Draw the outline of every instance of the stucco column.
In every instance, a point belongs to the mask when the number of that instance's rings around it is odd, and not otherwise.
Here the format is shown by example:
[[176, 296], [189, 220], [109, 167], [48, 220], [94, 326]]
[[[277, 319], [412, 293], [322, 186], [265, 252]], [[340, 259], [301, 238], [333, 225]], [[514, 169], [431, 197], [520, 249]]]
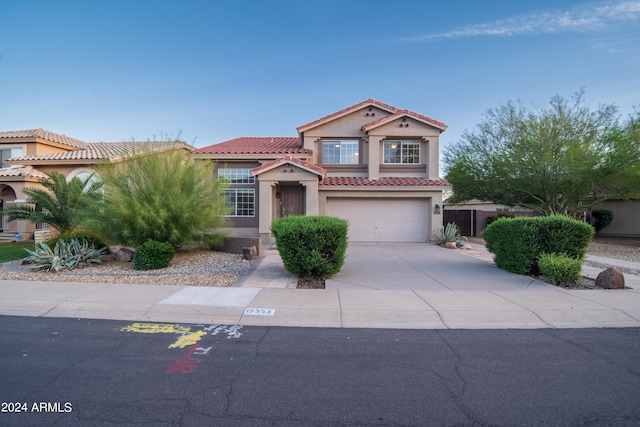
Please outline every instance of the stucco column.
[[272, 220], [271, 216], [273, 208], [273, 188], [277, 181], [259, 179], [259, 233], [261, 246], [264, 244], [269, 242], [270, 238], [270, 227]]
[[371, 180], [375, 180], [379, 179], [380, 175], [380, 146], [382, 137], [378, 136], [369, 136], [368, 149], [368, 178]]
[[429, 137], [427, 145], [428, 147], [428, 155], [427, 174], [427, 178], [431, 180], [435, 180], [439, 179], [440, 172], [439, 169], [439, 137]]
[[301, 181], [301, 183], [305, 188], [305, 215], [319, 215], [319, 210], [318, 179], [313, 180]]

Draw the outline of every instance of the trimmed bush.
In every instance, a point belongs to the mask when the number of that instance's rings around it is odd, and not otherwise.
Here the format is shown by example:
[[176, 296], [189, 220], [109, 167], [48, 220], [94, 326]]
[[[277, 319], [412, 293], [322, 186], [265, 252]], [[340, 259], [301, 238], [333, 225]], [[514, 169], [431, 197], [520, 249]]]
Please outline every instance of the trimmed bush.
[[563, 253], [572, 258], [582, 260], [594, 233], [593, 227], [588, 224], [563, 216], [550, 216], [548, 217], [527, 217], [505, 218], [494, 222], [488, 226], [482, 234], [488, 250], [495, 255], [494, 260], [497, 266], [508, 271], [520, 274], [539, 274], [537, 261], [542, 253]]
[[481, 236], [485, 239], [486, 246], [489, 251], [494, 254], [494, 263], [500, 268], [514, 273], [523, 274], [529, 274], [541, 250], [540, 244], [538, 240], [538, 231], [536, 226], [533, 221], [529, 221], [524, 218], [501, 218], [500, 220], [492, 222], [484, 231]]
[[175, 249], [170, 243], [163, 243], [149, 239], [136, 248], [132, 260], [134, 265], [134, 269], [139, 270], [145, 270], [158, 269], [168, 267], [175, 254]]
[[289, 272], [300, 278], [326, 278], [340, 271], [344, 263], [347, 244], [347, 238], [348, 222], [341, 219], [325, 216], [289, 216], [278, 219], [272, 223], [271, 228], [276, 240], [276, 245], [285, 267]]
[[565, 285], [575, 282], [579, 279], [583, 263], [581, 259], [573, 258], [564, 254], [553, 254], [541, 254], [538, 260], [538, 266], [541, 274], [551, 280], [554, 285]]
[[593, 225], [596, 234], [603, 230], [605, 228], [610, 225], [613, 219], [613, 212], [609, 210], [592, 210]]

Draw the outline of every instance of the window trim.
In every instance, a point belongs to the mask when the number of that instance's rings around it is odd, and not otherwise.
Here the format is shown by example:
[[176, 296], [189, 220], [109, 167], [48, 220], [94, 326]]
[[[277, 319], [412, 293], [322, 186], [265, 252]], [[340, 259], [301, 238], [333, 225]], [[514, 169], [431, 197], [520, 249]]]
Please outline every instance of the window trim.
[[[323, 139], [322, 141], [321, 164], [328, 165], [343, 165], [347, 166], [352, 165], [360, 165], [361, 163], [360, 153], [361, 149], [361, 140], [357, 138], [334, 138], [330, 139]], [[339, 150], [338, 157], [340, 162], [325, 162], [325, 143], [339, 143], [340, 145]], [[342, 143], [344, 142], [355, 143], [357, 150], [351, 156], [357, 160], [353, 163], [343, 163], [342, 160], [343, 153], [342, 152]]]
[[[8, 159], [10, 158], [23, 157], [27, 155], [26, 152], [27, 152], [26, 145], [22, 144], [3, 144], [1, 145], [0, 146], [0, 150], [5, 150], [18, 149], [18, 148], [22, 150], [22, 154], [19, 156], [13, 156], [6, 158]], [[0, 152], [0, 168], [7, 168], [13, 165], [4, 164], [4, 158], [3, 160]]]
[[[255, 218], [256, 214], [256, 193], [254, 188], [227, 188], [223, 190], [223, 197], [227, 198], [227, 192], [235, 192], [233, 205], [226, 200], [225, 201], [226, 206], [233, 206], [233, 212], [223, 216], [235, 218]], [[242, 209], [248, 209], [252, 213], [246, 215], [238, 214], [238, 193], [240, 192], [246, 194], [251, 194], [252, 198], [251, 202], [252, 206]]]
[[223, 180], [228, 183], [234, 185], [255, 185], [255, 177], [250, 172], [251, 168], [218, 168], [217, 172], [218, 174], [218, 178]]
[[[409, 140], [392, 140], [383, 140], [383, 165], [416, 165], [420, 164], [422, 147], [421, 146], [421, 141], [413, 139]], [[400, 143], [400, 162], [393, 162], [387, 161], [387, 156], [385, 152], [388, 144], [392, 144], [395, 143]], [[416, 162], [405, 162], [404, 160], [403, 151], [405, 144], [408, 145], [417, 146], [418, 150]]]

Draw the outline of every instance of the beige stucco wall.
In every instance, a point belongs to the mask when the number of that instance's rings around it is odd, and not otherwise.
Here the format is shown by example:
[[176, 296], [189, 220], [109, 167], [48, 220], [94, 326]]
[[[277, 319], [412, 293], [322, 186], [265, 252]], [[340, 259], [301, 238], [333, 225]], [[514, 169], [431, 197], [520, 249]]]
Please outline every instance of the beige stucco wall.
[[608, 201], [597, 205], [593, 207], [594, 210], [599, 209], [606, 209], [613, 211], [613, 219], [610, 225], [601, 231], [600, 235], [607, 236], [627, 236], [640, 237], [640, 200], [635, 200], [631, 201]]

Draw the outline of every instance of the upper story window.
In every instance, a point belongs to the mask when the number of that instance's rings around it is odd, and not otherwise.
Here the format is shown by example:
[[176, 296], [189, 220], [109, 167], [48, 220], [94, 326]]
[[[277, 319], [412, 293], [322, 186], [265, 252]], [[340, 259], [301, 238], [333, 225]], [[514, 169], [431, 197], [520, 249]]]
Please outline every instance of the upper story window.
[[4, 146], [0, 151], [1, 161], [1, 167], [4, 168], [11, 166], [5, 163], [6, 160], [12, 158], [20, 157], [24, 156], [24, 147], [8, 147]]
[[395, 141], [389, 140], [384, 142], [384, 164], [418, 164], [420, 161], [420, 141], [408, 140], [399, 140]]
[[250, 168], [219, 168], [218, 171], [218, 177], [222, 179], [231, 184], [255, 184], [255, 177], [250, 174]]
[[322, 163], [327, 164], [358, 164], [359, 162], [358, 155], [359, 157], [359, 140], [323, 140], [322, 147]]

